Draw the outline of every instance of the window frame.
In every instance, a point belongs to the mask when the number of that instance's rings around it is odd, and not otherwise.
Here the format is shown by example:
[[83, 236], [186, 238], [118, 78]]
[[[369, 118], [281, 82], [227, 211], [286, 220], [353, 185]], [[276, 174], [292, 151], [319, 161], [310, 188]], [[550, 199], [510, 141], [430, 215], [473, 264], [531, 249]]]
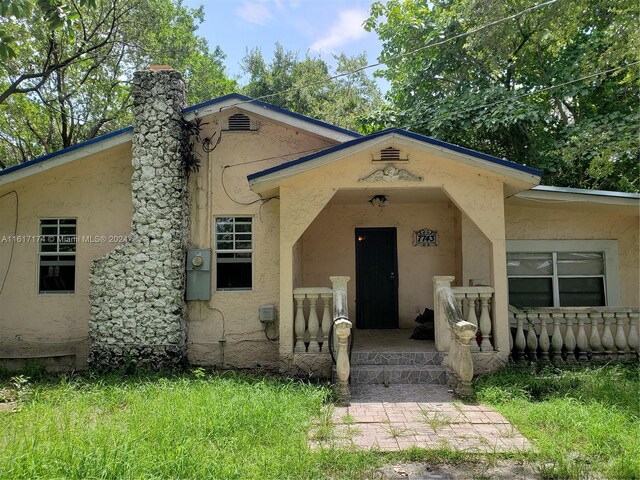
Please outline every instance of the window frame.
[[[78, 228], [78, 221], [77, 217], [44, 217], [38, 219], [38, 231], [36, 277], [36, 290], [38, 295], [72, 295], [76, 293], [77, 289], [77, 282]], [[74, 275], [73, 286], [72, 290], [41, 290], [41, 271], [43, 258], [55, 256], [59, 257], [68, 257], [73, 259]], [[56, 251], [46, 252], [42, 250], [43, 245], [51, 245], [51, 243], [44, 242], [45, 237], [51, 236], [43, 234], [43, 227], [53, 225], [44, 225], [43, 222], [47, 222], [55, 221], [57, 230], [56, 237]], [[74, 246], [73, 253], [60, 251], [60, 237], [71, 236], [75, 239]], [[72, 235], [60, 234], [61, 221], [74, 221], [75, 233]]]
[[[559, 280], [565, 278], [603, 278], [605, 303], [606, 306], [619, 306], [618, 265], [618, 240], [506, 240], [506, 253], [543, 253], [552, 254], [553, 270], [551, 275], [521, 275], [507, 276], [507, 286], [509, 278], [552, 278], [552, 289], [554, 308], [561, 308], [559, 299], [560, 297]], [[603, 253], [603, 274], [583, 275], [559, 275], [557, 267], [557, 257], [559, 253]]]
[[[213, 280], [215, 283], [215, 292], [252, 292], [254, 289], [254, 282], [255, 278], [254, 271], [255, 266], [254, 253], [254, 245], [255, 235], [254, 226], [255, 224], [253, 215], [215, 215], [213, 221], [213, 251], [215, 255], [215, 271]], [[218, 268], [219, 263], [251, 263], [251, 287], [221, 288], [218, 285]], [[234, 227], [232, 232], [233, 236], [233, 248], [229, 249], [222, 249], [218, 248], [218, 234], [230, 232], [218, 232], [217, 228], [219, 219], [228, 219], [232, 218]], [[228, 253], [249, 253], [249, 257], [248, 261], [235, 261], [219, 262], [218, 253], [230, 254]], [[236, 248], [236, 234], [248, 234], [250, 235], [251, 249], [242, 249]], [[250, 231], [251, 232], [235, 232], [236, 219], [249, 219]], [[243, 225], [248, 222], [242, 222]]]

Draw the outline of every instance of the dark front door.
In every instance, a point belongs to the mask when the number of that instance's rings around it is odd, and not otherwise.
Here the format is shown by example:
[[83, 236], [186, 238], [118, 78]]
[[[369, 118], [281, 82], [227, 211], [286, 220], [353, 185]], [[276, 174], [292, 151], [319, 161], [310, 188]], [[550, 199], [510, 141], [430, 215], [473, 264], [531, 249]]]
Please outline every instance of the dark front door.
[[377, 329], [398, 328], [398, 284], [397, 261], [396, 228], [357, 228], [355, 232], [356, 254], [356, 328]]

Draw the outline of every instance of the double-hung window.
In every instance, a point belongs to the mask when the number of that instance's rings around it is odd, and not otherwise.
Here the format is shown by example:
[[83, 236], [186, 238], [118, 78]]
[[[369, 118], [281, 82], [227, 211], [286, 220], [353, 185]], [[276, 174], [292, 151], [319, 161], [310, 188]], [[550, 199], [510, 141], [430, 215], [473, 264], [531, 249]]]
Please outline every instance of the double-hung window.
[[216, 217], [215, 222], [216, 281], [216, 290], [252, 290], [252, 267], [253, 245], [252, 217]]
[[76, 219], [41, 219], [40, 223], [39, 250], [39, 293], [73, 293], [75, 289], [76, 241]]

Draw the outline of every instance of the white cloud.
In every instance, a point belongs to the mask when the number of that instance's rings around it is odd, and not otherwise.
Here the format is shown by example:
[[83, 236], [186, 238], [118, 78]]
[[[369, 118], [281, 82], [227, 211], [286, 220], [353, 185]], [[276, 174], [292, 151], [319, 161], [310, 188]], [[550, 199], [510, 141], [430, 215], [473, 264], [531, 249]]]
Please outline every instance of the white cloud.
[[318, 52], [325, 51], [329, 51], [346, 44], [351, 41], [359, 40], [369, 34], [364, 29], [362, 25], [368, 16], [367, 10], [350, 9], [339, 12], [337, 20], [328, 30], [326, 34], [311, 44], [310, 49]]
[[248, 0], [249, 1], [244, 1], [240, 7], [236, 9], [236, 13], [244, 20], [249, 23], [260, 25], [264, 25], [270, 21], [273, 17], [271, 12], [267, 5], [263, 2], [259, 2]]

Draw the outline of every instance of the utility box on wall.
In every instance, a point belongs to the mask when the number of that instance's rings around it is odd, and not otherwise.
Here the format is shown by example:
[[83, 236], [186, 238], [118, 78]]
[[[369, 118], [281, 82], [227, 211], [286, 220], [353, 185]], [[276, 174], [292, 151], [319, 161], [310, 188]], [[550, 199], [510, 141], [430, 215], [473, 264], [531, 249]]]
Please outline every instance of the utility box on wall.
[[209, 300], [211, 288], [211, 249], [192, 249], [187, 251], [186, 274], [186, 300]]

